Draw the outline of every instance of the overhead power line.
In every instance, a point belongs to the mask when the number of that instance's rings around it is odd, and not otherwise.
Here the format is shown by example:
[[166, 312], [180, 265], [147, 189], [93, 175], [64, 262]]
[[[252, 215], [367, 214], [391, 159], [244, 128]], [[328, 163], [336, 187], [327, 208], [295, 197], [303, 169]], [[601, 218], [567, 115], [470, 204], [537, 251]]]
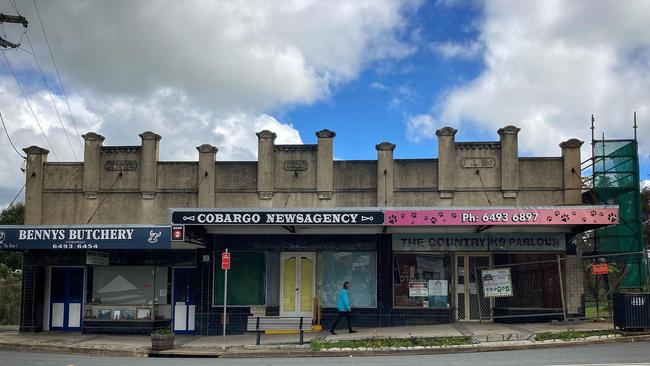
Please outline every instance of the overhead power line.
[[36, 53], [32, 45], [29, 35], [26, 36], [26, 37], [31, 50], [32, 50], [32, 55], [34, 59], [38, 69], [42, 77], [43, 82], [47, 90], [52, 104], [61, 126], [64, 132], [66, 139], [76, 161], [79, 160], [70, 140], [69, 136], [61, 117], [52, 93], [51, 89], [48, 84], [42, 69], [36, 55]]
[[[12, 15], [0, 14], [0, 24], [7, 23], [11, 23], [22, 24], [25, 29], [27, 29], [28, 23], [27, 19], [25, 17], [18, 15]], [[7, 48], [18, 48], [22, 39], [18, 43], [14, 43], [7, 40], [1, 37], [0, 38], [0, 47]]]
[[5, 52], [2, 53], [2, 54], [14, 78], [15, 79], [23, 97], [25, 100], [38, 126], [42, 133], [45, 140], [57, 161], [59, 160], [57, 155], [45, 132], [36, 115], [19, 80]]
[[16, 152], [21, 158], [26, 159], [26, 156], [22, 155], [16, 147], [11, 138], [8, 132], [2, 115], [0, 111], [0, 120], [2, 123], [3, 128], [8, 139], [11, 145]]
[[65, 101], [67, 106], [70, 118], [72, 122], [82, 150], [84, 146], [77, 128], [77, 126], [73, 116], [67, 96], [61, 79], [60, 74], [51, 49], [40, 13], [38, 9], [36, 0], [33, 0], [33, 2], [36, 12], [44, 37], [55, 71]]

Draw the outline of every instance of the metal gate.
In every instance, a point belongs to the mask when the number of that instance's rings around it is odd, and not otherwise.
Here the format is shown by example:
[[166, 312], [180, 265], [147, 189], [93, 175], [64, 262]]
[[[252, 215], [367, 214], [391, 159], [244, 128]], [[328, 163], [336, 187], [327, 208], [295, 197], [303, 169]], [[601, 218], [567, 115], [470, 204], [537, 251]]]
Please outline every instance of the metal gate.
[[491, 300], [482, 296], [482, 285], [479, 279], [479, 268], [488, 268], [491, 264], [491, 256], [487, 254], [473, 254], [469, 255], [456, 255], [455, 279], [456, 307], [456, 319], [460, 321], [474, 321], [487, 320], [491, 319]]

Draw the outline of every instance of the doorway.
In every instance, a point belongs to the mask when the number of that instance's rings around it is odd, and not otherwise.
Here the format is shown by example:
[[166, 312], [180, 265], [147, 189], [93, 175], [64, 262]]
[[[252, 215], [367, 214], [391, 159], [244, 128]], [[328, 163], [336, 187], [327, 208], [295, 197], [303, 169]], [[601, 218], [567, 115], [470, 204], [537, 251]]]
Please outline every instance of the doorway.
[[50, 320], [49, 329], [59, 331], [81, 331], [83, 295], [84, 271], [84, 267], [52, 267], [51, 272], [50, 295]]
[[491, 265], [491, 256], [488, 254], [462, 254], [456, 256], [455, 267], [455, 281], [456, 319], [459, 321], [472, 321], [491, 320], [492, 312], [492, 307], [491, 300], [482, 296], [482, 283], [478, 280], [480, 277], [480, 270], [487, 268]]
[[315, 294], [316, 252], [283, 252], [281, 255], [281, 284], [280, 292], [281, 296], [280, 307], [280, 316], [294, 316], [313, 317], [313, 301]]
[[174, 268], [173, 273], [173, 290], [172, 294], [174, 307], [173, 308], [174, 312], [173, 316], [174, 332], [181, 334], [187, 334], [195, 332], [195, 309], [196, 305], [195, 292], [195, 268]]

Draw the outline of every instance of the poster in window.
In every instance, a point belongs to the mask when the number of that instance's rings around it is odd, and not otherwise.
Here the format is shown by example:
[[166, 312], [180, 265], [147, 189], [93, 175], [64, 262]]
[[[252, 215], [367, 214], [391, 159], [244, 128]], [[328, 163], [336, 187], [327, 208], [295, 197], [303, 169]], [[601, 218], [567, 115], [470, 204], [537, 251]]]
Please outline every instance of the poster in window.
[[429, 280], [428, 283], [429, 298], [428, 303], [428, 307], [448, 307], [448, 280]]
[[501, 268], [497, 269], [485, 270], [481, 271], [481, 278], [483, 282], [484, 297], [506, 297], [513, 296], [510, 268]]
[[428, 297], [429, 295], [428, 285], [427, 282], [409, 282], [409, 296], [412, 297]]

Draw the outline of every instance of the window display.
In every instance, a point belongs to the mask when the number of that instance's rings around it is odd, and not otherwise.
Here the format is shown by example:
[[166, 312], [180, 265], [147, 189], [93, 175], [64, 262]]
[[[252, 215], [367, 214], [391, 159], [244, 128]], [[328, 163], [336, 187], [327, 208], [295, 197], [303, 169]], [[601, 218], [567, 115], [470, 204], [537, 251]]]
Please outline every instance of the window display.
[[343, 282], [350, 281], [350, 301], [352, 307], [377, 307], [376, 284], [376, 253], [372, 252], [321, 252], [322, 264], [322, 307], [336, 307], [337, 301], [337, 297], [342, 287]]
[[168, 267], [134, 266], [94, 266], [89, 284], [88, 292], [92, 294], [89, 301], [85, 307], [85, 318], [89, 319], [119, 321], [167, 319], [171, 319], [171, 306], [168, 299], [169, 271]]
[[449, 296], [450, 264], [448, 255], [414, 254], [408, 254], [394, 254], [393, 259], [393, 266], [394, 278], [393, 282], [394, 302], [394, 307], [419, 308], [449, 308]]

